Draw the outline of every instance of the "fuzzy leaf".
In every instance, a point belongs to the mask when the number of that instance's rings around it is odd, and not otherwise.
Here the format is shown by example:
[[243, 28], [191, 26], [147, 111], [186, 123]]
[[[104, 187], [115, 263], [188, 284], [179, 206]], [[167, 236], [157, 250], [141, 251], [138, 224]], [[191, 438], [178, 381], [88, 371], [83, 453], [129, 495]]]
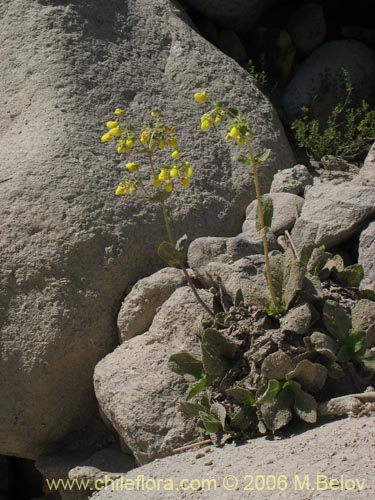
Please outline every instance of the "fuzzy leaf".
[[226, 410], [225, 406], [217, 402], [216, 402], [211, 405], [210, 412], [217, 417], [221, 424], [221, 426], [223, 430], [225, 429], [226, 419]]
[[293, 379], [300, 383], [305, 389], [312, 392], [316, 392], [320, 390], [324, 385], [326, 381], [327, 375], [327, 368], [319, 363], [314, 363], [306, 359], [304, 359], [298, 363], [296, 367], [292, 371], [287, 374], [286, 379], [288, 380]]
[[268, 355], [264, 360], [262, 364], [261, 371], [263, 375], [269, 379], [285, 380], [286, 374], [293, 370], [294, 366], [291, 357], [287, 354], [282, 351], [278, 351]]
[[335, 273], [335, 275], [340, 272], [344, 270], [344, 262], [341, 256], [339, 255], [335, 255], [330, 259], [329, 259], [318, 275], [321, 280], [327, 279], [332, 273]]
[[235, 294], [234, 301], [234, 305], [237, 307], [241, 305], [244, 301], [244, 296], [243, 298], [242, 290], [240, 289], [238, 289]]
[[165, 241], [160, 244], [158, 248], [158, 252], [159, 256], [171, 266], [178, 267], [180, 263], [184, 260], [184, 255], [174, 247], [171, 243]]
[[255, 410], [250, 410], [247, 408], [240, 408], [235, 414], [231, 420], [230, 425], [232, 428], [244, 431], [248, 430], [254, 422], [255, 414]]
[[[262, 196], [262, 206], [263, 212], [264, 224], [266, 228], [270, 228], [272, 224], [273, 212], [273, 202], [271, 197], [266, 195]], [[259, 210], [257, 210], [256, 225], [256, 229], [261, 232], [262, 228], [259, 215]]]
[[207, 413], [202, 412], [201, 411], [199, 415], [202, 421], [204, 427], [208, 434], [213, 434], [221, 430], [222, 426], [220, 421], [216, 416], [211, 413]]
[[329, 299], [324, 303], [323, 314], [324, 322], [329, 332], [342, 344], [344, 344], [345, 340], [348, 335], [351, 328], [351, 319], [341, 307], [338, 302], [334, 300]]
[[254, 159], [256, 163], [261, 165], [265, 163], [268, 159], [271, 153], [271, 149], [267, 149], [255, 155]]
[[197, 379], [202, 377], [203, 370], [203, 366], [202, 361], [194, 356], [187, 352], [181, 352], [170, 356], [168, 363], [168, 367], [177, 374], [184, 375], [186, 374], [191, 375]]
[[314, 276], [318, 276], [321, 271], [332, 256], [332, 254], [328, 252], [325, 252], [325, 247], [323, 246], [313, 250], [307, 266], [309, 273]]
[[300, 262], [293, 259], [293, 261], [289, 263], [286, 262], [286, 266], [284, 269], [284, 282], [282, 296], [282, 303], [287, 311], [291, 305], [298, 294], [302, 289], [304, 280], [306, 273], [306, 269], [304, 265]]
[[254, 406], [256, 399], [254, 395], [248, 390], [243, 388], [238, 387], [236, 388], [228, 389], [226, 392], [227, 395], [231, 397], [237, 402], [244, 405], [249, 406]]
[[314, 397], [303, 390], [299, 389], [294, 394], [294, 409], [297, 415], [304, 421], [308, 423], [315, 423], [317, 419], [317, 405], [316, 401]]
[[266, 403], [261, 406], [262, 417], [265, 424], [268, 429], [274, 432], [281, 428], [285, 426], [291, 421], [292, 417], [292, 413], [289, 407], [290, 405], [290, 398], [285, 398], [283, 394], [281, 397], [277, 397], [272, 403]]
[[320, 332], [313, 332], [309, 338], [312, 345], [311, 346], [314, 350], [323, 356], [332, 361], [336, 361], [336, 355], [338, 351], [339, 347], [336, 341], [330, 336], [324, 333]]
[[213, 380], [214, 381], [215, 377], [205, 374], [188, 392], [186, 396], [187, 401], [191, 399], [195, 396], [202, 392], [205, 388], [212, 384]]
[[186, 416], [191, 417], [195, 417], [199, 416], [201, 412], [205, 413], [209, 410], [202, 405], [197, 403], [193, 403], [185, 401], [181, 403], [179, 408], [181, 412], [183, 412]]
[[306, 247], [302, 247], [301, 251], [300, 252], [300, 261], [307, 267], [312, 254], [312, 249], [310, 249]]
[[345, 377], [345, 373], [343, 369], [340, 364], [336, 362], [331, 362], [333, 363], [328, 363], [325, 365], [328, 371], [328, 376], [333, 379], [335, 380], [339, 380]]
[[359, 287], [360, 284], [364, 276], [364, 271], [362, 265], [358, 264], [354, 264], [345, 268], [345, 269], [334, 275], [339, 284], [346, 287]]
[[254, 167], [255, 163], [253, 159], [245, 156], [240, 156], [236, 158], [237, 161], [243, 165], [252, 167], [253, 165]]
[[235, 357], [237, 350], [236, 345], [226, 339], [223, 334], [216, 330], [210, 328], [205, 330], [201, 342], [202, 356], [204, 369], [207, 374], [218, 376], [224, 373], [232, 365], [231, 361]]
[[265, 392], [257, 402], [259, 404], [261, 404], [272, 403], [275, 399], [277, 395], [281, 388], [281, 383], [277, 380], [270, 380], [269, 379], [267, 388]]

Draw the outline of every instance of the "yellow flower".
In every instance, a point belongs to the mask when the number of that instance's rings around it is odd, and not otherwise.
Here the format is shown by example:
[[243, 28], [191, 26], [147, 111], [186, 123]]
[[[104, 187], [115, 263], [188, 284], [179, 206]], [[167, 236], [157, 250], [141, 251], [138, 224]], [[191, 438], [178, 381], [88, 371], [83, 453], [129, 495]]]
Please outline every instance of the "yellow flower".
[[141, 134], [140, 139], [141, 144], [145, 145], [148, 144], [148, 143], [150, 139], [149, 134], [145, 131], [144, 130]]
[[119, 123], [118, 121], [108, 121], [106, 125], [108, 129], [112, 129], [116, 127], [118, 127]]
[[120, 127], [118, 125], [117, 127], [111, 128], [108, 133], [109, 134], [114, 137], [116, 137], [120, 136], [122, 132]]
[[169, 134], [175, 134], [176, 132], [176, 130], [174, 126], [170, 125], [169, 124], [166, 128], [166, 133]]
[[153, 184], [155, 188], [159, 188], [162, 184], [164, 182], [160, 180], [158, 176], [155, 176], [153, 180]]
[[135, 194], [137, 190], [135, 184], [129, 180], [120, 183], [116, 189], [115, 193], [117, 196], [121, 195], [125, 195], [129, 193], [131, 194]]
[[116, 108], [114, 112], [115, 115], [121, 117], [124, 115], [124, 110], [120, 108]]
[[216, 116], [214, 122], [216, 125], [220, 124], [222, 122], [222, 118], [220, 116]]
[[169, 180], [167, 180], [165, 184], [165, 191], [167, 192], [171, 192], [173, 189], [173, 183]]
[[108, 132], [104, 134], [101, 138], [101, 142], [103, 142], [103, 143], [112, 141], [114, 138], [115, 137], [111, 136]]
[[169, 177], [169, 173], [166, 169], [162, 169], [159, 174], [158, 176], [159, 180], [163, 182], [167, 180]]
[[179, 146], [178, 145], [177, 141], [175, 137], [169, 137], [167, 140], [167, 142], [168, 146], [173, 147], [171, 148], [175, 149]]
[[122, 195], [128, 194], [127, 193], [128, 191], [126, 187], [123, 183], [120, 183], [116, 189], [115, 193], [117, 196]]
[[189, 178], [185, 177], [182, 177], [180, 180], [180, 185], [181, 183], [182, 187], [187, 188], [189, 185]]
[[203, 118], [201, 121], [201, 129], [202, 131], [206, 131], [211, 128], [213, 124], [212, 120], [207, 118]]
[[160, 116], [160, 111], [157, 109], [155, 109], [151, 111], [151, 115], [152, 117], [156, 117]]
[[239, 137], [240, 135], [240, 131], [237, 126], [232, 126], [229, 132], [229, 136], [233, 139], [235, 139]]
[[186, 167], [184, 171], [186, 176], [189, 177], [193, 177], [194, 173], [193, 169], [190, 167]]
[[205, 103], [208, 99], [208, 97], [205, 91], [203, 92], [198, 92], [194, 94], [194, 98], [196, 102], [201, 103]]
[[180, 158], [181, 154], [179, 150], [177, 149], [175, 149], [172, 153], [171, 155], [173, 159], [177, 159]]
[[134, 144], [134, 138], [132, 137], [128, 137], [125, 142], [125, 143], [128, 148], [132, 148]]
[[164, 139], [159, 139], [158, 145], [160, 150], [166, 149], [165, 148], [165, 143]]
[[179, 176], [179, 168], [177, 166], [173, 166], [171, 170], [170, 171], [170, 176], [171, 178], [175, 178]]
[[128, 148], [126, 148], [125, 143], [124, 145], [123, 141], [118, 141], [117, 144], [117, 153], [119, 154], [128, 152]]
[[127, 163], [126, 163], [125, 167], [131, 172], [137, 172], [139, 167], [138, 168], [138, 164], [131, 162]]

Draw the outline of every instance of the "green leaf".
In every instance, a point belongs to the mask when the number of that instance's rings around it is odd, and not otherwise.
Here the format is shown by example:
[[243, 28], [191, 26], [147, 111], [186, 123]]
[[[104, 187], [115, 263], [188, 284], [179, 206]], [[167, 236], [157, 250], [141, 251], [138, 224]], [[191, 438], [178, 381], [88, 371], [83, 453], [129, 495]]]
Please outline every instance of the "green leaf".
[[360, 284], [364, 276], [363, 266], [359, 264], [355, 264], [345, 268], [345, 269], [335, 274], [335, 277], [339, 283], [343, 286], [348, 287], [359, 287]]
[[236, 160], [243, 165], [251, 167], [255, 165], [254, 160], [251, 158], [242, 155], [238, 157], [237, 156]]
[[252, 392], [248, 390], [243, 388], [238, 387], [236, 388], [227, 389], [226, 394], [231, 397], [237, 402], [246, 406], [254, 406], [256, 402], [256, 399]]
[[367, 369], [375, 372], [375, 353], [369, 350], [366, 350], [364, 354], [361, 357], [361, 361], [365, 368]]
[[255, 155], [254, 159], [256, 163], [261, 165], [265, 163], [268, 159], [271, 153], [271, 149], [267, 149]]
[[278, 380], [274, 380], [272, 379], [268, 381], [268, 385], [266, 390], [265, 392], [257, 402], [259, 404], [271, 403], [275, 400], [276, 396], [280, 390], [282, 385]]
[[289, 388], [293, 392], [294, 398], [294, 409], [297, 415], [303, 420], [308, 423], [315, 423], [317, 419], [317, 404], [315, 398], [309, 394], [302, 390], [300, 384], [294, 381], [290, 380], [284, 384], [284, 388]]
[[165, 241], [160, 244], [158, 248], [158, 252], [159, 256], [171, 266], [178, 267], [183, 260], [184, 259], [184, 255], [174, 247], [171, 243]]
[[302, 262], [294, 260], [288, 264], [286, 263], [284, 273], [283, 289], [282, 294], [282, 303], [287, 311], [291, 305], [296, 298], [298, 294], [302, 289], [306, 273], [306, 268]]
[[202, 361], [194, 356], [187, 352], [181, 352], [170, 356], [168, 363], [168, 367], [177, 374], [184, 375], [186, 374], [191, 375], [197, 379], [201, 379], [203, 372], [203, 365]]
[[324, 322], [329, 332], [342, 344], [344, 344], [347, 337], [351, 328], [351, 320], [350, 318], [341, 307], [338, 302], [334, 300], [329, 299], [324, 303], [323, 314]]
[[[262, 197], [262, 204], [264, 223], [266, 228], [270, 228], [272, 224], [273, 212], [273, 202], [271, 197], [266, 195], [265, 195], [263, 196]], [[259, 210], [257, 210], [256, 225], [257, 230], [260, 231], [262, 230], [261, 222], [260, 221]]]
[[208, 412], [208, 411], [209, 410], [202, 405], [197, 403], [193, 403], [185, 401], [181, 403], [179, 408], [181, 412], [183, 412], [186, 416], [191, 417], [195, 417], [199, 416], [202, 411], [203, 413]]
[[207, 374], [218, 376], [222, 374], [229, 369], [237, 352], [237, 348], [235, 344], [226, 339], [224, 335], [217, 330], [209, 328], [204, 331], [201, 342], [202, 356], [204, 369]]
[[362, 299], [367, 299], [373, 301], [375, 301], [375, 292], [372, 290], [367, 289], [363, 290], [360, 290], [359, 293], [359, 298]]
[[200, 393], [214, 381], [215, 377], [211, 376], [212, 375], [205, 374], [188, 392], [186, 396], [187, 401], [191, 399]]
[[308, 264], [312, 254], [312, 249], [308, 249], [307, 247], [302, 247], [301, 251], [300, 252], [300, 261], [307, 267]]
[[240, 289], [238, 289], [235, 294], [234, 301], [234, 305], [237, 307], [241, 305], [244, 301], [244, 296], [243, 298], [242, 290]]
[[216, 416], [211, 413], [207, 413], [201, 412], [200, 413], [199, 415], [202, 421], [204, 427], [208, 434], [212, 434], [216, 433], [222, 429], [222, 426], [220, 421]]
[[307, 359], [304, 359], [299, 362], [293, 370], [286, 375], [287, 380], [293, 379], [298, 381], [305, 389], [312, 392], [316, 392], [320, 390], [324, 385], [326, 381], [327, 375], [327, 368], [321, 364], [317, 363], [314, 363]]
[[323, 246], [314, 249], [312, 253], [308, 262], [308, 269], [309, 273], [317, 277], [321, 271], [332, 256], [331, 253], [325, 251], [325, 247]]
[[160, 203], [167, 200], [171, 195], [171, 192], [168, 192], [164, 191], [153, 197], [148, 198], [148, 201], [151, 203]]
[[289, 355], [282, 351], [276, 351], [276, 352], [269, 354], [263, 361], [261, 368], [261, 373], [269, 379], [285, 380], [287, 373], [294, 369], [294, 365], [292, 359]]
[[210, 412], [217, 417], [221, 424], [221, 426], [223, 430], [225, 429], [226, 421], [226, 410], [225, 406], [217, 402], [216, 402], [211, 405]]
[[232, 428], [244, 431], [248, 430], [254, 422], [255, 418], [255, 409], [244, 408], [240, 408], [234, 415], [231, 420], [230, 425]]
[[267, 428], [273, 432], [287, 425], [291, 421], [292, 417], [292, 413], [289, 407], [290, 405], [290, 397], [286, 394], [280, 394], [270, 403], [266, 403], [261, 405], [262, 418]]

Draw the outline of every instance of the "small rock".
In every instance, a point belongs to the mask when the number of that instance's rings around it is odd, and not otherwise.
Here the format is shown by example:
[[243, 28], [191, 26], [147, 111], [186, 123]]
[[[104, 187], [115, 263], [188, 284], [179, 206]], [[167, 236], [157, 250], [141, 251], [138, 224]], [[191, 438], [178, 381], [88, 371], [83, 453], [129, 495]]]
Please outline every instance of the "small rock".
[[141, 334], [147, 331], [152, 322], [157, 310], [172, 294], [176, 289], [186, 284], [185, 278], [181, 270], [172, 267], [164, 268], [149, 276], [138, 281], [124, 300], [119, 313], [117, 322], [121, 342]]
[[306, 186], [313, 184], [313, 178], [305, 165], [296, 165], [289, 169], [282, 170], [276, 173], [273, 179], [271, 187], [270, 192], [280, 192], [289, 193], [297, 195], [302, 195]]
[[309, 3], [301, 6], [294, 11], [287, 26], [287, 30], [291, 37], [294, 46], [298, 55], [306, 55], [310, 53], [323, 42], [326, 34], [326, 23], [322, 6], [316, 3]]
[[[304, 203], [304, 199], [294, 194], [281, 192], [274, 192], [267, 195], [272, 199], [273, 205], [273, 214], [271, 228], [270, 227], [271, 232], [277, 236], [281, 234], [286, 230], [290, 230], [299, 216], [301, 212]], [[242, 227], [243, 231], [246, 235], [254, 237], [258, 234], [256, 228], [256, 221], [258, 209], [258, 203], [256, 199], [247, 207], [246, 214], [246, 219]]]
[[282, 332], [290, 331], [291, 332], [302, 335], [305, 334], [310, 327], [316, 319], [317, 315], [316, 311], [311, 304], [303, 304], [293, 308], [282, 318], [280, 323]]

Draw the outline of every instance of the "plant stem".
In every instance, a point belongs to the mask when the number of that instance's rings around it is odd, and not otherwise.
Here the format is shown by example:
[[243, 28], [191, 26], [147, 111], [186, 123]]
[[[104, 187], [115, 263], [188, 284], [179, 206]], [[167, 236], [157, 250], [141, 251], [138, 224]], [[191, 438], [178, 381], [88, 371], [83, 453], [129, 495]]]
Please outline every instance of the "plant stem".
[[247, 141], [248, 147], [249, 156], [252, 161], [253, 165], [253, 171], [256, 194], [258, 205], [259, 220], [261, 228], [262, 239], [263, 243], [265, 260], [265, 267], [266, 277], [268, 284], [271, 297], [274, 307], [278, 307], [279, 305], [273, 285], [268, 252], [269, 252], [268, 247], [267, 233], [265, 225], [262, 200], [260, 189], [259, 178], [257, 169], [250, 141]]
[[[215, 314], [207, 305], [202, 299], [198, 293], [196, 288], [183, 262], [180, 260], [179, 265], [196, 299], [199, 303], [207, 312], [214, 321], [216, 321]], [[170, 243], [174, 246], [176, 245], [170, 225], [167, 208], [164, 201], [159, 203], [161, 204], [165, 225]]]

